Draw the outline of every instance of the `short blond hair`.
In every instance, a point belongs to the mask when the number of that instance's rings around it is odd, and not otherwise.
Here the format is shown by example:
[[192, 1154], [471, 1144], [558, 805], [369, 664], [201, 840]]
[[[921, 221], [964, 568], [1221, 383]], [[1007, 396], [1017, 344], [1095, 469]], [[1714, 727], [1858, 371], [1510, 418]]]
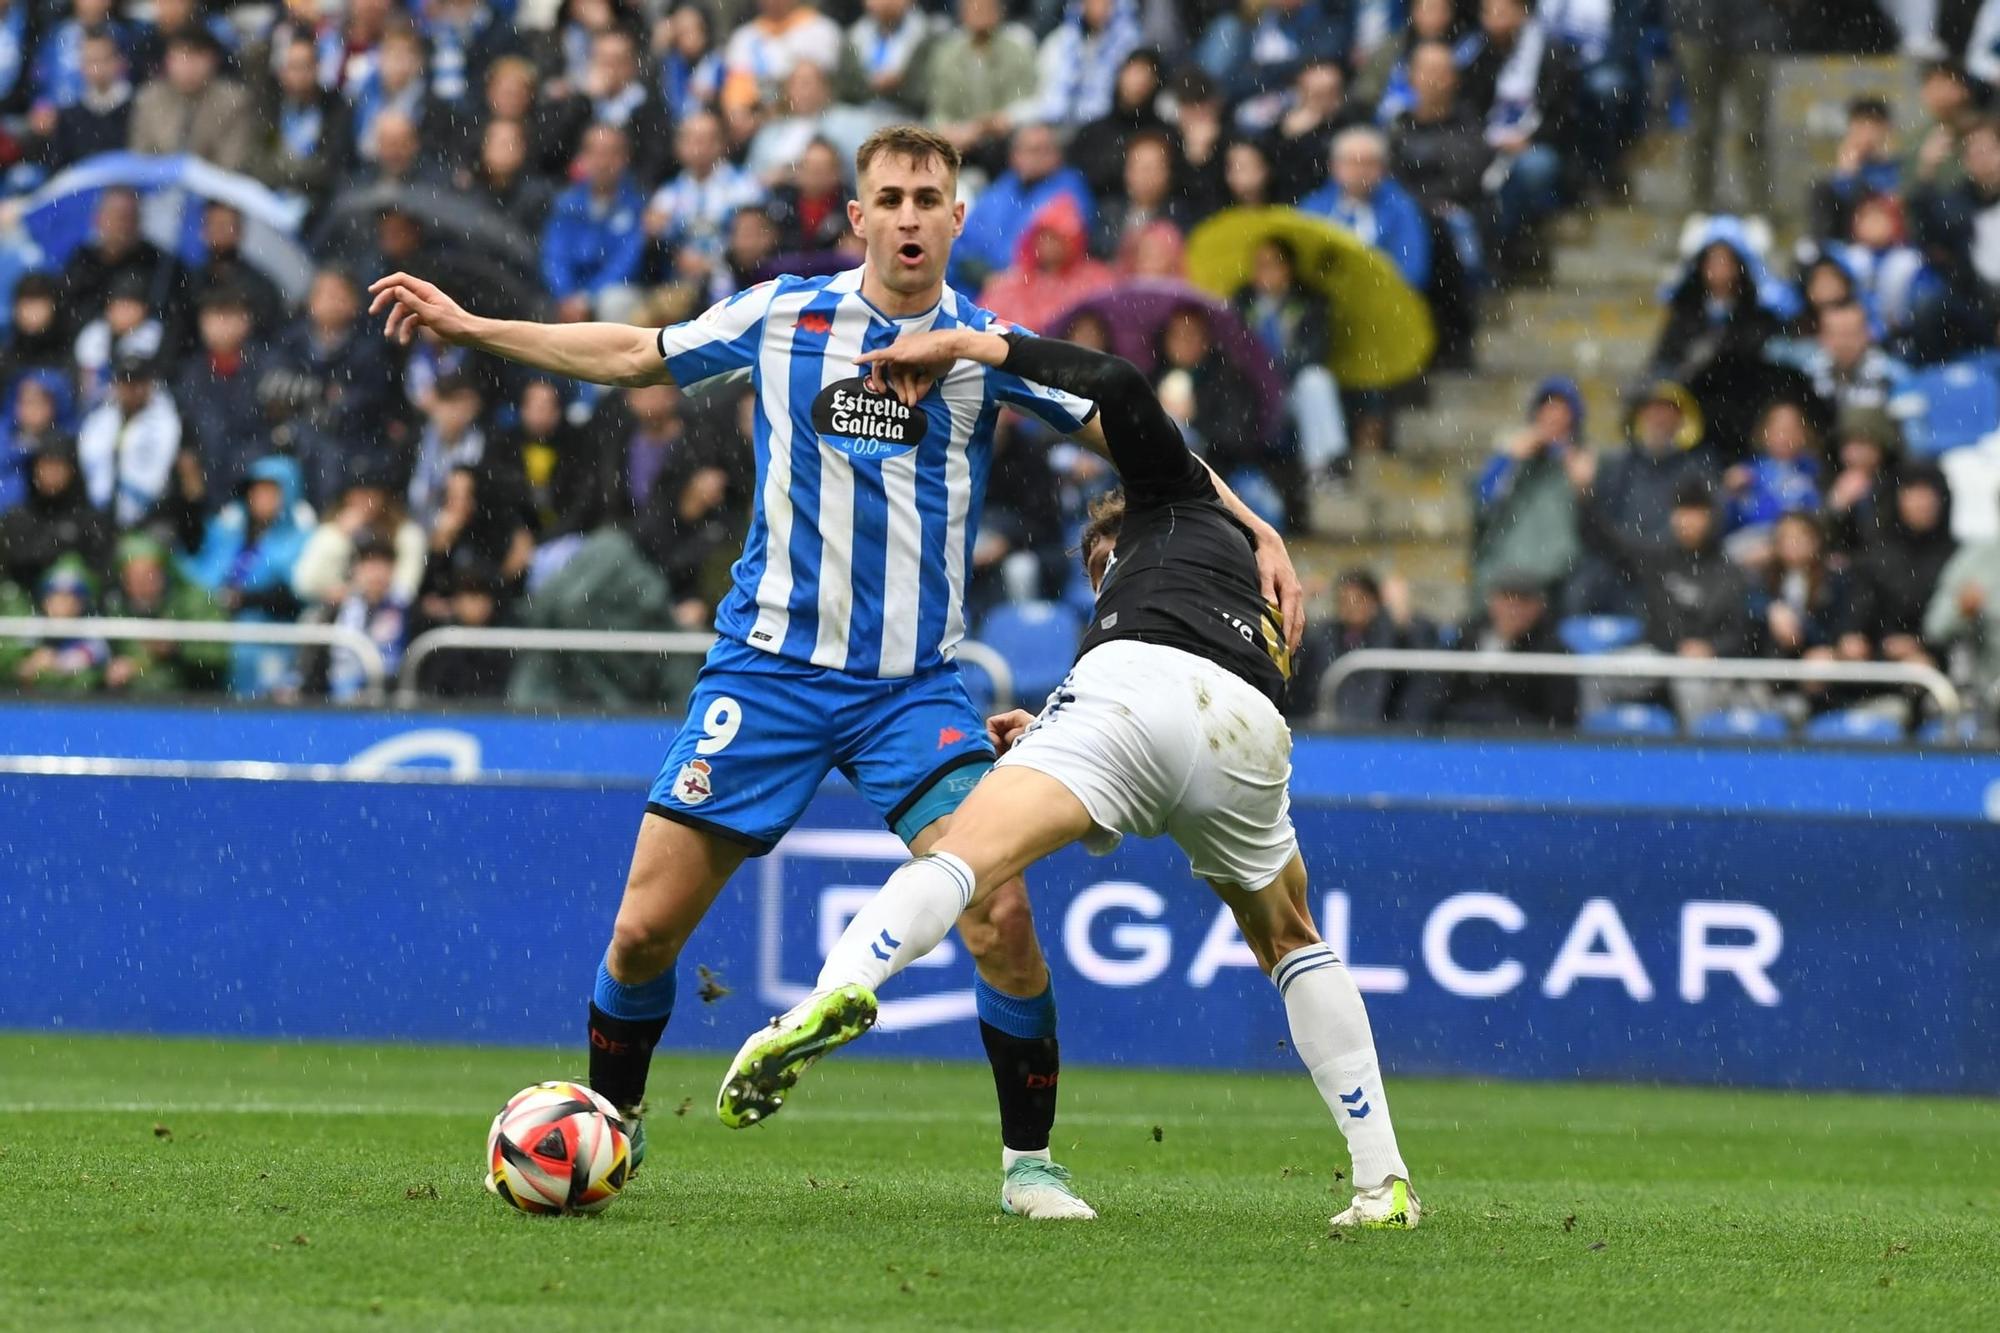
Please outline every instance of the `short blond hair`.
[[871, 134], [857, 149], [855, 157], [856, 184], [878, 155], [888, 154], [904, 158], [914, 166], [923, 166], [934, 160], [941, 162], [955, 182], [961, 165], [961, 156], [953, 144], [938, 133], [917, 124], [898, 124], [884, 127]]

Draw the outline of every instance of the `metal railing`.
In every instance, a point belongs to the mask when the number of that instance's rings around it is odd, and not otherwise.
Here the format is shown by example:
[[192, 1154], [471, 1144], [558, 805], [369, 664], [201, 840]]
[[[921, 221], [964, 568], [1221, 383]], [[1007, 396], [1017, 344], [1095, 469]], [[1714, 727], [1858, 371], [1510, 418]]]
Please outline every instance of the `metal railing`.
[[[479, 651], [539, 651], [602, 654], [706, 655], [716, 637], [706, 631], [615, 631], [446, 626], [421, 633], [406, 646], [397, 678], [396, 701], [406, 706], [421, 698], [417, 684], [422, 663], [438, 650], [467, 649]], [[993, 682], [995, 707], [1004, 709], [1013, 703], [1013, 676], [1003, 656], [986, 645], [967, 640], [956, 645], [959, 660], [983, 669]]]
[[1933, 667], [1904, 663], [1869, 663], [1604, 654], [1583, 656], [1482, 651], [1386, 649], [1360, 649], [1338, 658], [1321, 684], [1321, 697], [1331, 701], [1348, 678], [1369, 671], [1463, 674], [1501, 674], [1659, 680], [1848, 684], [1922, 688], [1936, 701], [1945, 720], [1955, 719], [1963, 708], [1960, 692], [1944, 674]]
[[381, 702], [388, 671], [380, 647], [358, 630], [336, 625], [186, 621], [133, 617], [80, 617], [0, 616], [0, 638], [99, 638], [115, 641], [218, 643], [264, 646], [317, 646], [344, 648], [357, 656], [365, 682], [364, 695], [370, 702]]
[[[0, 616], [0, 638], [74, 638], [344, 648], [356, 655], [365, 680], [364, 697], [370, 702], [382, 702], [389, 673], [381, 649], [361, 631], [337, 625], [181, 621], [135, 617], [86, 617]], [[420, 633], [406, 647], [397, 676], [396, 702], [407, 705], [421, 698], [416, 686], [421, 662], [440, 649], [457, 648], [485, 651], [542, 651], [603, 654], [636, 653], [703, 656], [712, 646], [716, 636], [706, 631], [611, 631], [447, 626]], [[1013, 675], [1005, 659], [989, 646], [967, 639], [956, 646], [958, 660], [983, 669], [992, 681], [996, 708], [1008, 708], [1014, 701]]]

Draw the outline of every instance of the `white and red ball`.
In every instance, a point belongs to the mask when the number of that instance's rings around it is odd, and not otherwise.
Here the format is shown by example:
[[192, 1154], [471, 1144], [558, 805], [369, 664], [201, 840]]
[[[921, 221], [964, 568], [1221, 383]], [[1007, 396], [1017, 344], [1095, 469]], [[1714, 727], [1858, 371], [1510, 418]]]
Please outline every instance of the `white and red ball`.
[[487, 1148], [488, 1188], [518, 1210], [540, 1214], [597, 1212], [608, 1206], [621, 1190], [630, 1173], [629, 1142], [623, 1120], [611, 1103], [580, 1083], [553, 1080], [524, 1089], [509, 1100], [492, 1122]]

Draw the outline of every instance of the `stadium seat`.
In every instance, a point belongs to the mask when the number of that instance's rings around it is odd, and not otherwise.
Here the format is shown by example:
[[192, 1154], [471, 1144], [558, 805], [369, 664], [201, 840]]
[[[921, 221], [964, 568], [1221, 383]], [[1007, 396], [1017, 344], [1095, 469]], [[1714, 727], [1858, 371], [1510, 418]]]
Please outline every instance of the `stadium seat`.
[[1979, 736], [1979, 724], [1976, 716], [1967, 712], [1948, 722], [1942, 719], [1933, 720], [1925, 724], [1918, 733], [1918, 742], [1928, 745], [1962, 745], [1975, 743]]
[[1081, 567], [1074, 569], [1063, 591], [1061, 600], [1063, 604], [1077, 613], [1080, 619], [1087, 622], [1095, 609], [1096, 593]]
[[1851, 709], [1831, 712], [1818, 716], [1807, 723], [1804, 734], [1810, 740], [1874, 744], [1897, 744], [1905, 739], [1904, 727], [1895, 718], [1863, 710]]
[[1570, 652], [1579, 655], [1597, 655], [1627, 647], [1639, 642], [1643, 632], [1642, 622], [1636, 617], [1605, 615], [1588, 615], [1566, 617], [1558, 625], [1559, 637]]
[[1706, 714], [1693, 723], [1691, 731], [1694, 735], [1710, 738], [1781, 739], [1789, 736], [1791, 728], [1786, 716], [1778, 711], [1745, 707], [1736, 707]]
[[1672, 736], [1678, 734], [1677, 718], [1671, 710], [1661, 705], [1628, 703], [1594, 710], [1584, 714], [1579, 723], [1579, 730], [1584, 734], [1602, 736]]
[[1910, 452], [1920, 455], [1934, 455], [1975, 443], [2000, 428], [2000, 377], [1996, 377], [1993, 355], [1986, 354], [1916, 372], [1905, 381], [1890, 404], [1891, 412], [1902, 420]]
[[1016, 701], [1022, 707], [1038, 707], [1043, 698], [1059, 684], [1069, 669], [1082, 628], [1082, 619], [1072, 608], [1060, 603], [1043, 601], [1005, 604], [995, 608], [981, 621], [976, 638], [1000, 654], [1013, 672]]
[[994, 712], [995, 698], [994, 682], [986, 667], [961, 659], [959, 665], [962, 681], [974, 707], [982, 716]]

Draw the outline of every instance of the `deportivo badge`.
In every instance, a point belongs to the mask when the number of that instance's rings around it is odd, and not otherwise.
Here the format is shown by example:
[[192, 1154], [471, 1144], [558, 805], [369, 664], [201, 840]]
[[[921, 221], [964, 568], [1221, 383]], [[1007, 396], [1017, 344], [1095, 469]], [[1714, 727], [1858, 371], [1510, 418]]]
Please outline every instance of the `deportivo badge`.
[[676, 799], [684, 805], [692, 806], [701, 804], [712, 796], [711, 767], [705, 759], [694, 759], [685, 764], [680, 771], [673, 786], [673, 793]]
[[892, 396], [868, 391], [862, 378], [856, 377], [836, 382], [823, 388], [813, 401], [811, 417], [816, 431], [826, 443], [859, 459], [877, 459], [898, 455], [921, 444], [927, 432], [926, 413], [908, 407]]

